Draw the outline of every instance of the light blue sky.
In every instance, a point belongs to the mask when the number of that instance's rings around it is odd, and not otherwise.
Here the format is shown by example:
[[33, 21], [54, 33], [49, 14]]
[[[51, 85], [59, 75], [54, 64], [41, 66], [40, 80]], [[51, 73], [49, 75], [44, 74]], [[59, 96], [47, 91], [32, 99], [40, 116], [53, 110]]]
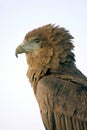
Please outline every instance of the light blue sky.
[[37, 103], [35, 98], [33, 94], [33, 91], [30, 85], [26, 76], [27, 69], [26, 58], [25, 60], [25, 55], [20, 55], [18, 60], [17, 58], [16, 60], [15, 53], [15, 49], [17, 45], [21, 43], [23, 39], [25, 34], [29, 31], [33, 29], [46, 24], [51, 23], [62, 26], [71, 31], [69, 32], [74, 36], [74, 40], [75, 50], [74, 50], [76, 57], [76, 64], [79, 69], [86, 75], [87, 75], [87, 57], [86, 59], [87, 53], [87, 32], [86, 34], [87, 28], [87, 0], [54, 0], [42, 0], [44, 1], [38, 0], [5, 0], [0, 0], [0, 46], [1, 44], [0, 58], [1, 62], [0, 63], [0, 113], [0, 130], [44, 130], [44, 129], [39, 112], [38, 104]]

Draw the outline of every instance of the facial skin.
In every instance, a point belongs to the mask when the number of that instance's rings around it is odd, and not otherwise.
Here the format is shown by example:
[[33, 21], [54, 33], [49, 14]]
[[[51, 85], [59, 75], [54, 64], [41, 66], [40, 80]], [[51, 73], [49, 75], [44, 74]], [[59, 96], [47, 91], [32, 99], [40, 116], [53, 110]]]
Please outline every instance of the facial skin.
[[15, 54], [18, 59], [18, 54], [30, 52], [34, 51], [40, 48], [41, 46], [40, 42], [42, 41], [38, 38], [36, 37], [34, 37], [28, 40], [29, 41], [24, 40], [16, 49]]

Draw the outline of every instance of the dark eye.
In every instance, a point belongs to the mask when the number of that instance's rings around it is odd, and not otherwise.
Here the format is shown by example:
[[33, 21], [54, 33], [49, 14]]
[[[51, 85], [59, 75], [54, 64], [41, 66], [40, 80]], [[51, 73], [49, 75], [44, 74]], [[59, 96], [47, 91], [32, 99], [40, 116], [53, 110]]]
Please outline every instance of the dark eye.
[[40, 43], [40, 39], [35, 39], [36, 43]]

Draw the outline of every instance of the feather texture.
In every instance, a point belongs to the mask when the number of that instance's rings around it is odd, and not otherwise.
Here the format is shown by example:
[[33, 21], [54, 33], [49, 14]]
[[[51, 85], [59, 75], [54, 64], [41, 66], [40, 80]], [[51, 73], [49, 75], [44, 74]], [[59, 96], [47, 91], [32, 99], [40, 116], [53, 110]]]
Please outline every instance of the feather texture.
[[[32, 31], [27, 33], [24, 39], [24, 40], [23, 44], [19, 46], [16, 50], [16, 55], [17, 57], [17, 53], [26, 53], [26, 57], [28, 65], [28, 68], [27, 75], [33, 88], [40, 110], [42, 119], [46, 130], [87, 130], [87, 80], [86, 76], [83, 75], [80, 70], [78, 70], [75, 64], [75, 57], [73, 52], [72, 51], [74, 47], [72, 40], [73, 38], [69, 31], [64, 28], [50, 24], [48, 24]], [[33, 46], [34, 50], [30, 49], [29, 45]], [[35, 49], [34, 45], [37, 47], [35, 51]]]
[[[47, 128], [47, 130], [83, 130], [87, 129], [87, 86], [82, 87], [82, 84], [78, 83], [79, 82], [75, 83], [71, 81], [67, 81], [66, 79], [58, 78], [58, 75], [53, 75], [49, 76], [46, 76], [39, 81], [37, 87], [37, 93], [36, 97], [39, 104], [39, 105], [41, 112], [42, 118], [44, 123]], [[52, 123], [49, 125], [48, 125], [49, 123], [48, 122]], [[50, 114], [50, 118], [49, 116]], [[49, 126], [46, 126], [47, 125]]]

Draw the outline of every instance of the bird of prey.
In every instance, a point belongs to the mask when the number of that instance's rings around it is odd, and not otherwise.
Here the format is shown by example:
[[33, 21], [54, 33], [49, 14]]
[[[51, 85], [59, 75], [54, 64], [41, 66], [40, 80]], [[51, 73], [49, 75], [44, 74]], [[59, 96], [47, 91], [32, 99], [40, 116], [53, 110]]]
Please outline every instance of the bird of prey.
[[74, 45], [73, 44], [73, 37], [70, 33], [69, 31], [62, 27], [54, 25], [55, 24], [48, 24], [33, 30], [27, 33], [22, 43], [16, 48], [16, 52], [15, 53], [18, 58], [18, 54], [25, 53], [28, 66], [27, 76], [28, 76], [30, 82], [32, 87], [33, 87], [34, 93], [38, 103], [40, 110], [41, 115], [45, 129], [48, 130], [87, 130], [87, 79], [85, 75], [76, 67], [75, 62], [75, 56], [73, 52]]

